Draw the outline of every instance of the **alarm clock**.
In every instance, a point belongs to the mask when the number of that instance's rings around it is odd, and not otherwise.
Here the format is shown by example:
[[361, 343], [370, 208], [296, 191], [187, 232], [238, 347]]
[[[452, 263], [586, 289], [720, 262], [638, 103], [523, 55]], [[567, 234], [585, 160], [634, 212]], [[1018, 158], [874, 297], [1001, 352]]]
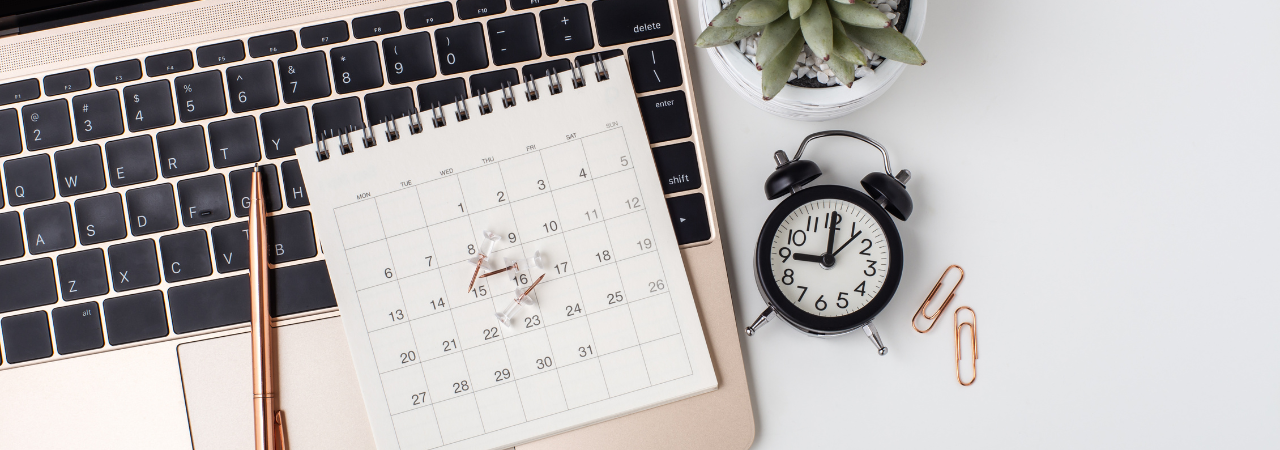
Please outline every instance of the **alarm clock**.
[[[882, 356], [888, 352], [871, 320], [888, 305], [898, 287], [904, 262], [901, 239], [893, 218], [904, 221], [911, 215], [913, 204], [905, 186], [911, 174], [905, 169], [893, 176], [887, 152], [883, 146], [866, 136], [849, 131], [833, 130], [811, 134], [804, 139], [791, 159], [781, 149], [773, 154], [777, 168], [765, 181], [765, 194], [769, 201], [790, 194], [778, 204], [765, 221], [757, 242], [754, 263], [756, 281], [767, 307], [745, 331], [751, 337], [775, 315], [806, 334], [822, 337], [838, 336], [862, 328]], [[884, 160], [884, 172], [872, 172], [860, 181], [865, 192], [841, 185], [805, 186], [823, 174], [816, 163], [801, 158], [807, 144], [816, 139], [829, 136], [843, 136], [860, 140], [878, 149]]]

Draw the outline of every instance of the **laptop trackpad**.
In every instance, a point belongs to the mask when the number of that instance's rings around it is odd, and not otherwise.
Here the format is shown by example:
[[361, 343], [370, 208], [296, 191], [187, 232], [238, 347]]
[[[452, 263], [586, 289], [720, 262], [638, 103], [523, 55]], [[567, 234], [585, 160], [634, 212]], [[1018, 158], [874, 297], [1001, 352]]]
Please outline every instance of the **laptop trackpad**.
[[[335, 317], [286, 326], [278, 329], [281, 408], [285, 411], [290, 447], [296, 450], [325, 448], [374, 449], [374, 443], [340, 319]], [[249, 333], [183, 344], [177, 348], [193, 443], [196, 450], [249, 450], [254, 448], [250, 346]]]

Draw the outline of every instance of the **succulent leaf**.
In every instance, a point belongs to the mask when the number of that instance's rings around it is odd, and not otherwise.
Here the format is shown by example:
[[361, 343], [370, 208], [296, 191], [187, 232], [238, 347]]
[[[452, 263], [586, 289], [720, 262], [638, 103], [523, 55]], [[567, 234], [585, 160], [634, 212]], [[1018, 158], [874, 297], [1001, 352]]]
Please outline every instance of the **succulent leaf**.
[[762, 70], [767, 61], [784, 48], [798, 33], [800, 26], [799, 20], [784, 17], [765, 26], [761, 37], [757, 43], [757, 69]]
[[844, 31], [844, 25], [838, 18], [832, 17], [834, 31], [833, 35], [832, 60], [839, 58], [857, 65], [867, 65], [866, 56], [858, 46], [852, 42]]
[[737, 25], [736, 21], [738, 13], [742, 7], [752, 0], [734, 0], [733, 2], [723, 8], [722, 11], [715, 16], [710, 23], [710, 26], [721, 27], [732, 25]]
[[764, 70], [762, 74], [762, 91], [764, 100], [768, 101], [778, 94], [786, 84], [800, 54], [804, 46], [804, 37], [800, 34], [796, 34], [777, 54], [764, 64]]
[[827, 63], [829, 68], [833, 71], [835, 75], [846, 87], [850, 87], [855, 79], [855, 71], [858, 64], [844, 59], [838, 56], [833, 56]]
[[826, 2], [818, 1], [812, 5], [809, 9], [800, 19], [801, 31], [806, 41], [816, 57], [824, 61], [830, 58], [831, 50], [833, 46], [833, 26], [832, 17]]
[[706, 28], [697, 38], [695, 45], [701, 48], [711, 48], [734, 43], [763, 30], [765, 27], [749, 27], [734, 25], [719, 27], [714, 26]]
[[886, 58], [914, 65], [925, 65], [925, 59], [916, 46], [909, 39], [893, 28], [865, 28], [846, 24], [845, 29], [848, 37], [856, 44]]
[[790, 17], [793, 19], [797, 19], [807, 11], [811, 6], [813, 0], [789, 0], [789, 7]]
[[849, 2], [842, 2], [838, 0], [830, 0], [830, 5], [832, 13], [842, 21], [855, 26], [871, 28], [884, 28], [890, 25], [889, 20], [885, 14], [876, 8], [860, 0], [856, 0]]
[[751, 0], [749, 4], [744, 5], [739, 11], [737, 18], [737, 24], [744, 26], [764, 26], [777, 19], [788, 12], [788, 0]]

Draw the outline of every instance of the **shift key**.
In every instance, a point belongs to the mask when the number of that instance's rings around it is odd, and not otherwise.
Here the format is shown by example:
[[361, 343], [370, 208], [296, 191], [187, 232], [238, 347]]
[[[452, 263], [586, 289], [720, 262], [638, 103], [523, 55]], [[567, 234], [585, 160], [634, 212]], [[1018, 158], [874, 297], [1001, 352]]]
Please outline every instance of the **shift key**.
[[592, 6], [600, 46], [609, 46], [672, 35], [673, 29], [670, 8], [666, 0], [596, 0]]

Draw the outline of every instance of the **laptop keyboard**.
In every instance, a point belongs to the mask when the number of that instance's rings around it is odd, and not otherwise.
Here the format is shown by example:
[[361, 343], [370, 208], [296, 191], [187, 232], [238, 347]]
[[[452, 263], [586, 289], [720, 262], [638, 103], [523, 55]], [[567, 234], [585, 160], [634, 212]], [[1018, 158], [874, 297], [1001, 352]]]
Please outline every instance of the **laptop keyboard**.
[[249, 318], [247, 216], [252, 164], [262, 165], [266, 190], [270, 270], [274, 317], [329, 308], [337, 305], [313, 229], [306, 188], [294, 148], [431, 108], [573, 69], [575, 63], [588, 70], [597, 58], [627, 57], [680, 245], [705, 244], [712, 236], [681, 63], [667, 0], [600, 0], [589, 2], [546, 0], [459, 0], [422, 5], [175, 50], [0, 84], [0, 156], [4, 193], [0, 201], [0, 353], [9, 365], [246, 323]]

